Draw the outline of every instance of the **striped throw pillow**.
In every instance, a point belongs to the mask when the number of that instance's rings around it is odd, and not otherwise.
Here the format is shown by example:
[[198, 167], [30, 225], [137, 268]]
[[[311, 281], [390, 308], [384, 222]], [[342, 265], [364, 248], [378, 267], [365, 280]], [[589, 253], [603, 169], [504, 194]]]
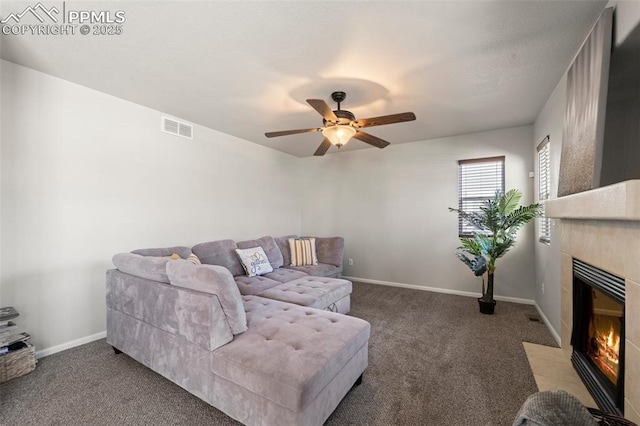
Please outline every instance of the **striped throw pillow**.
[[316, 255], [315, 238], [303, 239], [292, 239], [289, 239], [289, 243], [291, 255], [291, 266], [317, 265], [318, 261]]

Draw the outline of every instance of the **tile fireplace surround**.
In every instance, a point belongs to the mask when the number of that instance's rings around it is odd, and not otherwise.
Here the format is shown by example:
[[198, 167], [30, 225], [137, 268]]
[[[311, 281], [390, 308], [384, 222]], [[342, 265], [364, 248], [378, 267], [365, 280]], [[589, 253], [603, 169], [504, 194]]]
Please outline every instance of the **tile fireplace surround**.
[[572, 292], [573, 286], [572, 259], [576, 258], [625, 279], [625, 290], [626, 294], [625, 313], [625, 397], [624, 410], [626, 418], [640, 425], [640, 180], [633, 180], [548, 201], [546, 205], [546, 212], [548, 217], [560, 219], [561, 235], [561, 344], [566, 356], [570, 357], [572, 349], [570, 341], [572, 326]]

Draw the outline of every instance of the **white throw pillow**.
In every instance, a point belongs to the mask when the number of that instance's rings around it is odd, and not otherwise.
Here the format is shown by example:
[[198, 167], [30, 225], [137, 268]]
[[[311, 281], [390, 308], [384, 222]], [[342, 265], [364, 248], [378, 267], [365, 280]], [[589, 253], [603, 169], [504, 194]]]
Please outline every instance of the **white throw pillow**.
[[274, 271], [265, 252], [262, 247], [253, 247], [255, 248], [243, 249], [235, 249], [235, 250], [239, 257], [243, 267], [246, 273], [250, 278], [258, 275], [263, 275]]
[[316, 253], [315, 238], [301, 239], [295, 239], [291, 238], [289, 241], [291, 256], [291, 266], [319, 265]]

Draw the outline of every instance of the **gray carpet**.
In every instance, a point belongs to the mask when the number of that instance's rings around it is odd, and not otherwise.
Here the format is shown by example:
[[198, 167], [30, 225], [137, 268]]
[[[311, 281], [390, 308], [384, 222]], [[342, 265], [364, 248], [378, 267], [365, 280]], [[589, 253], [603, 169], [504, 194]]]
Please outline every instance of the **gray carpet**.
[[[532, 306], [498, 302], [495, 316], [479, 315], [476, 299], [472, 298], [367, 284], [355, 283], [351, 314], [372, 323], [368, 368], [364, 376], [364, 383], [350, 392], [327, 421], [327, 425], [510, 425], [525, 399], [537, 390], [522, 344], [523, 340], [555, 346], [555, 342], [544, 325], [529, 321], [526, 316], [536, 313]], [[238, 424], [217, 410], [125, 355], [116, 356], [103, 339], [41, 359], [36, 370], [28, 375], [0, 385], [0, 424], [43, 425], [105, 425], [122, 424], [151, 425]]]

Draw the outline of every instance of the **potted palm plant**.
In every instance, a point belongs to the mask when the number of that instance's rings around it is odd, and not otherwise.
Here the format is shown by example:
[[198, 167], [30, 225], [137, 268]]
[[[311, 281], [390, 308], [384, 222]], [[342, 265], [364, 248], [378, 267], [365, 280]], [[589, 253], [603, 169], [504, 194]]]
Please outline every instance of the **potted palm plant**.
[[[482, 276], [482, 297], [478, 299], [481, 312], [485, 314], [493, 314], [496, 303], [494, 299], [494, 274], [496, 267], [496, 260], [506, 254], [510, 248], [514, 246], [517, 232], [520, 228], [541, 214], [542, 205], [537, 203], [526, 206], [519, 206], [522, 195], [521, 191], [513, 189], [505, 193], [496, 190], [494, 197], [485, 201], [480, 208], [480, 212], [467, 212], [457, 209], [449, 208], [449, 211], [458, 213], [463, 220], [477, 229], [471, 237], [460, 237], [461, 245], [457, 249], [456, 256], [471, 269], [475, 276]], [[487, 275], [486, 286], [484, 276], [485, 272]]]

